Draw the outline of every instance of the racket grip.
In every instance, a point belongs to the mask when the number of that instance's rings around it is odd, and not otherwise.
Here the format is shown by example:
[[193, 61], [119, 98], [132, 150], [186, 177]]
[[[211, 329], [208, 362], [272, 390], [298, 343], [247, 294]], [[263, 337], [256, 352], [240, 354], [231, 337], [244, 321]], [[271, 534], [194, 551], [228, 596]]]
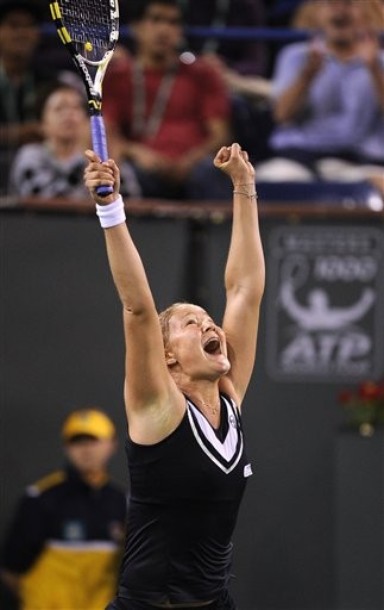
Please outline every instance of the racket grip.
[[[101, 160], [102, 161], [106, 161], [108, 157], [107, 143], [105, 127], [103, 119], [101, 115], [94, 115], [90, 117], [91, 123], [91, 129], [93, 146], [94, 150]], [[103, 197], [113, 193], [113, 188], [109, 186], [104, 186], [100, 185], [102, 186], [97, 187], [96, 191], [99, 196]]]

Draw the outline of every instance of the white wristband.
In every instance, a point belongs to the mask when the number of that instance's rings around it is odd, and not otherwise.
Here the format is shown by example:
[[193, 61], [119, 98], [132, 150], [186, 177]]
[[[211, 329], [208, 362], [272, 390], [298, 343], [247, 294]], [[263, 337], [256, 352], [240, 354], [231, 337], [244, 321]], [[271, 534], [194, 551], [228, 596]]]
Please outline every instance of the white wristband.
[[116, 201], [106, 205], [102, 205], [96, 204], [96, 213], [99, 218], [100, 222], [102, 228], [110, 228], [125, 222], [126, 218], [124, 207], [124, 203], [120, 194], [116, 200]]

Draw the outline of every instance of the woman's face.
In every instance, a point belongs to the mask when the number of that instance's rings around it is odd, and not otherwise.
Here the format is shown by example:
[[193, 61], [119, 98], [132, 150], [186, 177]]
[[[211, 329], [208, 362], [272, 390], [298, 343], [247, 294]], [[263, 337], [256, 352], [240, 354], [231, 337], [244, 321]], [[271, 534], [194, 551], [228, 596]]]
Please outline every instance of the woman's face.
[[45, 135], [48, 140], [51, 139], [67, 141], [76, 141], [84, 139], [84, 136], [88, 127], [87, 113], [84, 107], [84, 102], [81, 96], [77, 91], [68, 89], [59, 89], [50, 95], [45, 104], [42, 118], [42, 122]]
[[169, 337], [167, 349], [168, 364], [177, 364], [181, 367], [182, 371], [192, 379], [199, 379], [203, 378], [216, 379], [227, 373], [230, 369], [230, 364], [227, 355], [227, 348], [225, 335], [221, 328], [216, 325], [204, 309], [190, 304], [182, 304], [176, 308], [169, 321]]

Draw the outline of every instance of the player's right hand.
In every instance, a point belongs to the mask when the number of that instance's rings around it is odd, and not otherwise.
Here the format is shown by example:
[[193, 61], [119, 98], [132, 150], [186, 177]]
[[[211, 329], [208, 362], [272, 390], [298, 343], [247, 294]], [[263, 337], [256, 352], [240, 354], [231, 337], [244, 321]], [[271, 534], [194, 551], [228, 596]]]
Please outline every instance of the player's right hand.
[[[109, 159], [108, 161], [102, 162], [93, 150], [86, 150], [85, 155], [88, 161], [88, 164], [84, 172], [84, 182], [95, 202], [100, 205], [106, 205], [115, 201], [119, 197], [120, 183], [120, 172], [118, 167], [113, 159]], [[113, 189], [113, 193], [105, 197], [100, 197], [95, 190], [100, 186], [111, 186]]]

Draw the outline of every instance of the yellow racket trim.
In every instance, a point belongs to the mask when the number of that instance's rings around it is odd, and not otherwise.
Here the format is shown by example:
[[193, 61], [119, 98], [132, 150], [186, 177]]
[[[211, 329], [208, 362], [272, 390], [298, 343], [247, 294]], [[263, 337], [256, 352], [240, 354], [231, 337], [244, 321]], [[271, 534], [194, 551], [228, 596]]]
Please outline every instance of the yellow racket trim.
[[58, 33], [63, 44], [66, 44], [71, 42], [72, 40], [70, 35], [68, 31], [65, 27], [61, 27], [63, 28], [58, 29]]
[[57, 19], [61, 19], [62, 17], [61, 13], [60, 8], [57, 2], [55, 2], [50, 4], [50, 8], [52, 17], [54, 20]]

